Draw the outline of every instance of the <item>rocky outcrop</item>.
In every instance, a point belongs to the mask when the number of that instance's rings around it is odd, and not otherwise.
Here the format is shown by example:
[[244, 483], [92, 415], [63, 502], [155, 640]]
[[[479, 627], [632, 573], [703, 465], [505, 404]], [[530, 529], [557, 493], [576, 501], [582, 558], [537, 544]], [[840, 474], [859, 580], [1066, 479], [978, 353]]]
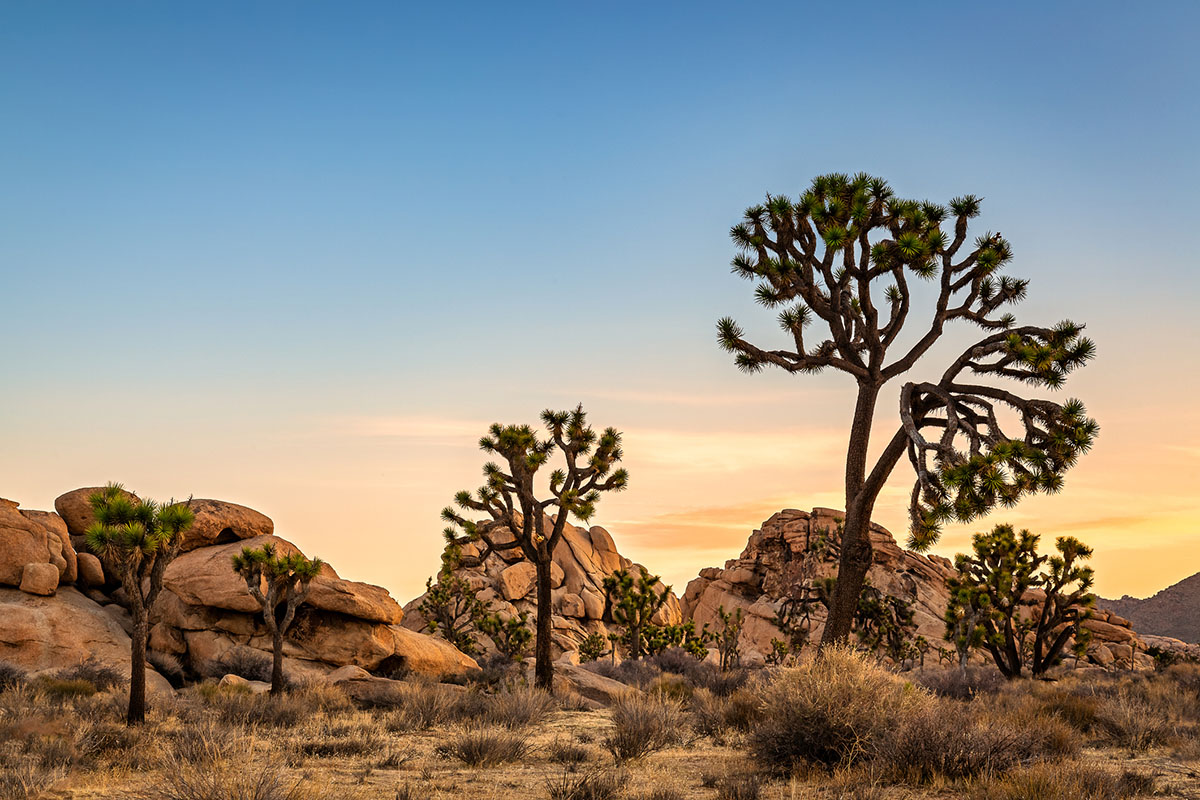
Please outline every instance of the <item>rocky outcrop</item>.
[[[72, 667], [86, 660], [92, 659], [118, 670], [128, 678], [130, 665], [130, 638], [120, 623], [99, 605], [71, 587], [63, 587], [52, 597], [35, 596], [13, 589], [0, 587], [0, 659], [32, 672], [49, 672]], [[166, 679], [152, 670], [148, 670], [148, 688], [168, 693], [172, 689]]]
[[[611, 535], [602, 527], [580, 528], [568, 524], [554, 554], [551, 572], [553, 615], [552, 651], [556, 657], [577, 651], [579, 643], [591, 632], [607, 637], [610, 623], [604, 620], [605, 601], [603, 580], [617, 570], [638, 570], [639, 566], [619, 553]], [[505, 619], [527, 611], [532, 619], [536, 611], [535, 566], [525, 559], [509, 564], [493, 553], [481, 559], [482, 550], [478, 544], [468, 544], [463, 547], [461, 563], [455, 574], [476, 589], [478, 598], [485, 601]], [[676, 624], [683, 620], [682, 609], [676, 596], [672, 593], [654, 620], [659, 624]], [[427, 622], [418, 610], [425, 594], [405, 605], [404, 626], [413, 630], [423, 630]], [[491, 647], [485, 637], [479, 637], [481, 646]]]
[[[19, 589], [0, 589], [0, 658], [34, 670], [63, 668], [90, 657], [128, 671], [130, 622], [123, 591], [107, 581], [100, 560], [89, 552], [76, 552], [72, 542], [82, 545], [82, 534], [94, 519], [88, 499], [98, 488], [83, 488], [61, 495], [55, 502], [58, 513], [22, 511], [13, 501], [0, 501], [0, 582]], [[236, 649], [256, 649], [265, 659], [272, 647], [257, 604], [231, 566], [232, 556], [243, 548], [272, 543], [281, 554], [300, 552], [291, 542], [273, 535], [273, 521], [251, 508], [217, 500], [191, 500], [197, 519], [179, 554], [166, 571], [163, 590], [151, 611], [150, 651], [177, 659], [188, 676], [210, 675], [219, 670], [222, 656]], [[429, 676], [460, 675], [478, 668], [475, 662], [441, 640], [401, 627], [403, 610], [384, 588], [342, 579], [330, 565], [324, 565], [286, 638], [285, 667], [297, 677], [319, 677], [347, 664], [392, 675], [410, 672]]]
[[56, 586], [60, 577], [68, 572], [68, 563], [63, 554], [63, 545], [60, 538], [37, 519], [32, 519], [24, 512], [18, 510], [19, 504], [13, 501], [0, 499], [0, 585], [20, 586], [24, 578], [26, 566], [43, 564], [54, 565]]
[[[684, 614], [699, 627], [720, 628], [719, 609], [744, 611], [744, 621], [740, 641], [743, 663], [762, 664], [771, 650], [771, 639], [788, 640], [776, 621], [790, 600], [798, 598], [802, 586], [836, 576], [839, 545], [837, 531], [844, 512], [819, 507], [810, 513], [790, 508], [775, 514], [751, 535], [742, 554], [719, 568], [706, 568], [688, 585], [682, 600]], [[870, 531], [874, 559], [866, 577], [871, 585], [887, 595], [904, 600], [913, 610], [914, 635], [921, 635], [935, 647], [945, 646], [943, 621], [949, 597], [947, 581], [957, 573], [949, 559], [903, 550], [887, 530], [873, 522]], [[1083, 624], [1092, 636], [1088, 657], [1097, 664], [1152, 669], [1154, 660], [1145, 653], [1147, 646], [1132, 629], [1129, 622], [1100, 608]], [[818, 603], [812, 609], [808, 641], [819, 642], [825, 620], [825, 609]], [[1033, 591], [1024, 600], [1031, 609], [1040, 599]]]
[[264, 514], [244, 506], [224, 501], [208, 499], [192, 499], [187, 504], [196, 516], [193, 525], [186, 532], [180, 549], [185, 552], [208, 546], [217, 545], [272, 535], [274, 531], [273, 521]]

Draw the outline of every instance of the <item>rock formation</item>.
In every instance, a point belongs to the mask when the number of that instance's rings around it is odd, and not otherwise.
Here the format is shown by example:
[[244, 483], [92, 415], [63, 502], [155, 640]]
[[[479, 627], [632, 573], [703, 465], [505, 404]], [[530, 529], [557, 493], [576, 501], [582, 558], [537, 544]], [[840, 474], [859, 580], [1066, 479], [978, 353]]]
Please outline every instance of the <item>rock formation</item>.
[[[810, 513], [793, 509], [777, 512], [752, 534], [739, 558], [727, 561], [724, 568], [706, 568], [688, 586], [682, 600], [684, 616], [701, 626], [720, 627], [717, 610], [723, 606], [727, 612], [740, 608], [746, 614], [740, 639], [743, 663], [761, 664], [771, 651], [771, 639], [788, 640], [775, 621], [788, 600], [795, 598], [799, 585], [837, 575], [837, 524], [845, 512], [819, 507]], [[944, 557], [923, 555], [902, 549], [887, 530], [873, 522], [870, 531], [874, 560], [867, 577], [873, 587], [912, 605], [914, 634], [923, 636], [933, 647], [945, 646], [943, 620], [949, 598], [947, 580], [956, 574], [953, 564]], [[1083, 625], [1092, 635], [1088, 659], [1103, 666], [1153, 668], [1153, 659], [1145, 653], [1149, 644], [1138, 637], [1128, 621], [1099, 608]], [[809, 641], [820, 641], [826, 610], [817, 603], [812, 614]], [[1040, 599], [1032, 591], [1025, 601], [1033, 605]]]
[[[582, 639], [592, 632], [607, 637], [609, 629], [604, 620], [605, 595], [602, 583], [605, 578], [620, 569], [637, 571], [639, 566], [620, 554], [610, 534], [602, 527], [580, 528], [568, 524], [554, 554], [551, 573], [553, 590], [553, 649], [555, 657], [576, 652]], [[529, 612], [531, 629], [536, 608], [535, 566], [525, 559], [509, 565], [493, 552], [481, 561], [479, 546], [469, 543], [463, 549], [461, 564], [455, 574], [476, 589], [478, 598], [490, 603], [492, 609], [506, 619], [523, 611]], [[657, 624], [678, 624], [683, 618], [679, 600], [672, 594], [654, 619]], [[406, 605], [403, 625], [413, 630], [423, 630], [426, 622], [418, 608], [426, 595], [422, 595]], [[481, 636], [480, 644], [489, 648], [491, 643]]]
[[[94, 518], [86, 498], [97, 489], [85, 488], [66, 493], [54, 502], [58, 513], [20, 510], [16, 502], [0, 500], [0, 618], [0, 658], [33, 671], [56, 670], [92, 657], [128, 673], [130, 621], [119, 590], [95, 555], [84, 551], [83, 533]], [[259, 616], [259, 607], [230, 565], [232, 555], [244, 546], [257, 547], [270, 541], [283, 553], [299, 552], [290, 542], [273, 535], [274, 525], [267, 516], [243, 506], [216, 500], [191, 500], [197, 522], [187, 534], [179, 554], [166, 571], [163, 591], [151, 611], [150, 652], [177, 660], [185, 674], [193, 677], [219, 672], [224, 654], [236, 648], [251, 648], [269, 655], [272, 641]], [[285, 668], [296, 677], [316, 677], [348, 665], [389, 674], [412, 672], [436, 677], [478, 669], [476, 663], [443, 641], [402, 627], [403, 610], [384, 588], [342, 579], [328, 564], [314, 581], [308, 598], [299, 610], [285, 646]], [[161, 688], [169, 684], [157, 673], [150, 679]]]

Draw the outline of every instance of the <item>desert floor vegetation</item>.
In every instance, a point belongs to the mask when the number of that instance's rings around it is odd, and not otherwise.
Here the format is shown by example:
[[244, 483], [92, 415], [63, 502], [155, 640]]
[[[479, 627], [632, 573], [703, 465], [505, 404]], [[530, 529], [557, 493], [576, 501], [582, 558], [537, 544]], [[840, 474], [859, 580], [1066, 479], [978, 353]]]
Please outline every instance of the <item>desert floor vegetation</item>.
[[[317, 798], [623, 800], [796, 800], [802, 798], [966, 798], [973, 800], [1105, 800], [1141, 796], [1200, 798], [1200, 665], [1178, 665], [1157, 673], [1067, 672], [1055, 681], [994, 681], [981, 672], [891, 672], [850, 651], [833, 651], [820, 661], [727, 676], [717, 683], [706, 669], [665, 670], [652, 660], [607, 673], [626, 675], [629, 689], [605, 708], [581, 710], [578, 696], [566, 695], [565, 702], [525, 685], [493, 686], [411, 682], [399, 707], [359, 708], [335, 688], [303, 685], [276, 697], [210, 682], [185, 689], [173, 699], [152, 698], [145, 726], [128, 728], [122, 687], [97, 688], [82, 670], [60, 676], [29, 678], [9, 669], [0, 698], [0, 800], [133, 798], [137, 800], [308, 800]], [[670, 656], [658, 662], [678, 669], [688, 663]]]

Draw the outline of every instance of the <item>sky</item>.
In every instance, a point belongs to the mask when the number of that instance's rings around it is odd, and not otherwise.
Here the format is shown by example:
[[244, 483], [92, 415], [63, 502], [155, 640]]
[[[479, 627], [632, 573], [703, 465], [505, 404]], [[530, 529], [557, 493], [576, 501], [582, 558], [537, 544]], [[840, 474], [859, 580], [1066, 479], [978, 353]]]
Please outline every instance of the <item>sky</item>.
[[[754, 305], [751, 285], [730, 274], [728, 227], [768, 192], [798, 195], [818, 173], [866, 171], [886, 178], [900, 196], [944, 202], [966, 192], [985, 198], [977, 231], [1001, 230], [1016, 252], [1009, 273], [1032, 279], [1018, 321], [1047, 325], [1064, 318], [1085, 322], [1099, 354], [1059, 395], [1081, 397], [1103, 428], [1095, 448], [1068, 474], [1065, 490], [948, 530], [933, 551], [948, 556], [967, 548], [971, 532], [1009, 521], [1052, 539], [1070, 533], [1093, 545], [1100, 594], [1145, 596], [1200, 570], [1200, 423], [1196, 419], [1199, 269], [1193, 244], [1200, 180], [1200, 7], [1193, 2], [905, 3], [755, 5], [699, 3], [481, 3], [7, 2], [0, 4], [0, 328], [5, 370], [0, 397], [0, 495], [43, 509], [64, 491], [114, 480], [150, 497], [216, 497], [255, 507], [275, 519], [277, 532], [352, 578], [385, 585], [403, 602], [418, 594], [439, 561], [442, 506], [480, 481], [477, 441], [491, 422], [536, 422], [540, 410], [585, 404], [595, 424], [623, 430], [630, 490], [603, 500], [594, 521], [612, 532], [620, 550], [682, 589], [698, 570], [737, 556], [751, 531], [780, 508], [838, 507], [854, 384], [846, 375], [740, 374], [715, 343], [715, 320], [730, 314], [765, 345], [776, 335], [772, 313]], [[903, 538], [911, 473], [902, 462], [880, 499], [874, 518]], [[978, 331], [959, 326], [912, 373], [931, 376]], [[875, 435], [886, 440], [897, 424], [898, 381], [885, 389]]]

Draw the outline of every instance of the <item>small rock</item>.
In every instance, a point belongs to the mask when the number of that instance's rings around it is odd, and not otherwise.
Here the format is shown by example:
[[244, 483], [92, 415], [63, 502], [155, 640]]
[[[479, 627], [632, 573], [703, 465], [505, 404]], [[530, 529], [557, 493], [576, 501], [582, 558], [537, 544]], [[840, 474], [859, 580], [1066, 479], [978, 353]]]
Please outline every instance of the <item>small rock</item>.
[[25, 564], [23, 569], [19, 588], [23, 591], [30, 594], [45, 596], [53, 595], [57, 589], [60, 575], [58, 568], [51, 562]]

